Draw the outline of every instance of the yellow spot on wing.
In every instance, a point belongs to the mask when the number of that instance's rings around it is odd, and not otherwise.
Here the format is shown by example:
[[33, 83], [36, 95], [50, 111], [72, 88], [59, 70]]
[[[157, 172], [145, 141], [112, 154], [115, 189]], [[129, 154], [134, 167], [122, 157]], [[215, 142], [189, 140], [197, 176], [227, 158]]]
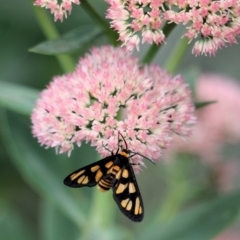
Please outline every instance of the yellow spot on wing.
[[126, 169], [124, 169], [122, 175], [122, 177], [127, 178], [128, 178], [129, 174], [128, 170]]
[[124, 209], [129, 201], [129, 198], [126, 199], [121, 201], [122, 208], [123, 207], [124, 207]]
[[81, 184], [85, 177], [85, 175], [84, 175], [80, 177], [77, 181], [78, 184]]
[[127, 205], [126, 210], [130, 211], [132, 208], [132, 201], [130, 200]]
[[111, 162], [110, 160], [109, 162], [105, 164], [105, 166], [106, 168], [110, 168], [113, 164], [112, 160]]
[[87, 184], [89, 181], [88, 176], [86, 176], [82, 182], [82, 184]]
[[84, 169], [79, 172], [72, 174], [70, 177], [71, 180], [75, 180], [77, 178], [81, 175], [83, 175], [81, 174], [85, 172], [85, 169]]
[[139, 211], [139, 209], [141, 206], [140, 205], [140, 201], [139, 197], [137, 197], [135, 203], [135, 205], [134, 214], [137, 215]]
[[116, 193], [116, 194], [120, 194], [121, 193], [127, 188], [128, 184], [122, 184], [120, 183], [117, 188]]
[[99, 165], [97, 165], [92, 167], [91, 166], [91, 171], [94, 172], [98, 170], [100, 168]]
[[96, 182], [98, 182], [101, 178], [103, 175], [102, 171], [99, 169], [96, 174], [95, 179]]
[[142, 214], [142, 207], [140, 205], [139, 210], [139, 214]]
[[129, 192], [132, 193], [136, 192], [136, 189], [133, 183], [131, 183], [133, 182], [129, 183]]
[[115, 177], [116, 179], [120, 179], [122, 171], [121, 169], [120, 172], [119, 170]]

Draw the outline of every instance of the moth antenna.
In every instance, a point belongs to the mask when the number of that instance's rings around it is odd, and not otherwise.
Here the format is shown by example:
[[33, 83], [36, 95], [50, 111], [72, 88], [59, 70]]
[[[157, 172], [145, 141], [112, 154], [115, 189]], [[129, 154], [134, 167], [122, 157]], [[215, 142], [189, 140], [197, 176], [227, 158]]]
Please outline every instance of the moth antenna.
[[137, 155], [138, 155], [148, 160], [155, 165], [156, 165], [154, 161], [152, 159], [148, 158], [145, 156], [139, 153], [138, 153], [131, 151], [130, 152], [134, 154], [130, 156], [129, 157], [129, 158], [134, 156]]
[[128, 146], [125, 139], [122, 134], [118, 131], [118, 143], [119, 141], [119, 134], [121, 136], [125, 144], [126, 150], [128, 150]]

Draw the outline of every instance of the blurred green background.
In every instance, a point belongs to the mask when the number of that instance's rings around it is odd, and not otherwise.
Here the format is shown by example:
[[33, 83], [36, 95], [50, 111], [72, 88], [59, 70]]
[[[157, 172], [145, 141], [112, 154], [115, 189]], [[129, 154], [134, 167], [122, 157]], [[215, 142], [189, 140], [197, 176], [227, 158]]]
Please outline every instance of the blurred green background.
[[[217, 235], [230, 225], [231, 231], [237, 231], [240, 225], [238, 213], [240, 206], [240, 200], [239, 181], [233, 182], [232, 190], [222, 194], [216, 185], [214, 172], [207, 164], [203, 164], [197, 157], [184, 155], [168, 163], [159, 162], [154, 166], [146, 162], [147, 167], [137, 178], [145, 206], [145, 219], [140, 223], [134, 223], [124, 217], [117, 208], [111, 196], [111, 192], [99, 195], [96, 189], [70, 189], [63, 185], [62, 181], [71, 172], [96, 160], [97, 156], [96, 151], [85, 144], [80, 148], [75, 148], [69, 159], [66, 154], [56, 155], [54, 149], [46, 149], [38, 144], [31, 134], [30, 111], [39, 92], [45, 88], [54, 75], [59, 75], [65, 73], [55, 56], [36, 54], [27, 50], [46, 40], [37, 20], [36, 6], [34, 9], [31, 1], [6, 1], [0, 0], [0, 146], [0, 240], [24, 239], [54, 240], [95, 239], [131, 239], [192, 240], [217, 239]], [[190, 70], [199, 73], [212, 72], [222, 74], [240, 80], [240, 69], [239, 64], [240, 48], [238, 44], [218, 51], [216, 57], [196, 57], [192, 55], [190, 46], [176, 73], [185, 74]], [[89, 26], [98, 34], [101, 30], [97, 24], [85, 12], [81, 6], [73, 6], [72, 14], [62, 23], [54, 23], [60, 35], [80, 27]], [[176, 28], [154, 60], [155, 63], [163, 65], [182, 32], [182, 28]], [[93, 36], [83, 40], [71, 55], [75, 61], [86, 52], [91, 45], [100, 45], [108, 42], [103, 35], [95, 41], [89, 41]], [[89, 3], [103, 16], [107, 5], [102, 1], [93, 1]], [[239, 159], [240, 151], [235, 143], [228, 152]], [[142, 59], [149, 46], [144, 45], [139, 52], [133, 52]], [[236, 240], [232, 237], [228, 238], [230, 240]]]

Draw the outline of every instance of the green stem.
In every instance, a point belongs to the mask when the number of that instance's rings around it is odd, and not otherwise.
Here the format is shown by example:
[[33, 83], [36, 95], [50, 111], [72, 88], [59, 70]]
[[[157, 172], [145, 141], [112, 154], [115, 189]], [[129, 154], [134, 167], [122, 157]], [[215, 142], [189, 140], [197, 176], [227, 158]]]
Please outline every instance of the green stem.
[[179, 182], [175, 181], [175, 183], [171, 184], [170, 184], [168, 193], [167, 194], [161, 205], [160, 211], [156, 214], [156, 218], [155, 221], [159, 223], [165, 223], [169, 221], [170, 219], [174, 217], [181, 207], [183, 203], [186, 199], [188, 195], [187, 193], [188, 191], [189, 184], [186, 182]]
[[[113, 236], [111, 231], [110, 231], [113, 227], [117, 207], [112, 196], [112, 192], [111, 190], [105, 193], [103, 193], [96, 189], [94, 189], [93, 201], [92, 202], [91, 206], [91, 210], [89, 214], [89, 218], [86, 222], [86, 226], [85, 230], [80, 239], [82, 240], [89, 239], [96, 239], [95, 235], [96, 237], [97, 235], [97, 239], [109, 240], [116, 238], [116, 236]], [[119, 120], [122, 119], [122, 110], [121, 108], [118, 112], [117, 117], [115, 117]], [[99, 160], [100, 156], [98, 156]]]
[[109, 23], [104, 20], [94, 9], [91, 5], [90, 5], [88, 0], [82, 0], [81, 3], [82, 8], [90, 15], [92, 19], [94, 19], [99, 26], [104, 30], [108, 38], [110, 43], [115, 46], [117, 45], [118, 34], [110, 28]]
[[90, 222], [92, 222], [94, 226], [98, 226], [104, 229], [108, 229], [110, 225], [114, 222], [116, 205], [113, 199], [111, 190], [108, 192], [104, 193], [96, 189], [94, 189], [93, 202], [91, 206], [90, 218]]
[[[91, 210], [89, 215], [89, 219], [90, 223], [96, 227], [106, 229], [113, 223], [113, 220], [115, 216], [115, 210], [114, 212], [115, 207], [114, 205], [115, 203], [112, 197], [112, 194], [111, 189], [107, 192], [102, 192], [95, 188], [94, 190], [93, 199], [91, 206]], [[99, 154], [97, 154], [97, 159], [101, 158]]]
[[[7, 111], [0, 106], [0, 127], [1, 125], [0, 134], [3, 140], [4, 139], [3, 143], [8, 154], [13, 163], [27, 183], [34, 189], [38, 192], [38, 194], [56, 206], [70, 218], [76, 225], [80, 226], [84, 226], [85, 222], [85, 215], [81, 209], [78, 201], [73, 199], [69, 192], [65, 191], [65, 187], [59, 183], [59, 178], [53, 173], [48, 168], [42, 161], [41, 157], [37, 155], [34, 149], [30, 147], [27, 143], [27, 135], [23, 134], [25, 130], [19, 127], [21, 126], [16, 126], [15, 125], [13, 129], [10, 119], [7, 114]], [[25, 159], [25, 162], [23, 163], [22, 159]], [[41, 178], [46, 179], [42, 181]], [[22, 136], [19, 139], [18, 136]], [[52, 193], [54, 188], [54, 194]]]
[[169, 72], [173, 73], [178, 68], [179, 64], [182, 60], [183, 57], [186, 52], [188, 46], [188, 42], [187, 38], [183, 38], [176, 47], [175, 47], [170, 56], [165, 64], [164, 68]]
[[183, 204], [187, 199], [191, 198], [190, 190], [192, 186], [191, 187], [191, 182], [188, 181], [186, 176], [188, 176], [188, 174], [191, 169], [191, 164], [189, 164], [188, 160], [182, 157], [180, 159], [180, 157], [175, 160], [173, 164], [171, 164], [165, 165], [165, 170], [167, 178], [168, 188], [168, 190], [157, 214], [156, 215], [155, 222], [158, 223], [165, 223], [175, 216], [176, 215]]
[[[52, 18], [50, 18], [49, 14], [47, 14], [46, 10], [39, 7], [35, 7], [34, 5], [34, 9], [37, 20], [42, 31], [46, 37], [46, 38], [50, 40], [55, 39], [59, 37], [59, 35], [54, 23], [53, 24]], [[71, 57], [69, 55], [65, 54], [60, 54], [62, 55], [57, 55], [55, 56], [59, 64], [63, 70], [65, 72], [69, 72], [73, 71], [75, 67], [75, 63]]]
[[[115, 211], [117, 208], [112, 196], [112, 192], [111, 190], [107, 192], [102, 192], [95, 188], [94, 187], [93, 199], [90, 205], [90, 210], [88, 219], [86, 219], [86, 224], [80, 238], [82, 240], [89, 239], [110, 240], [114, 238], [112, 234], [112, 230], [115, 216]], [[99, 156], [98, 154], [98, 158], [99, 160]]]
[[[152, 45], [149, 49], [147, 53], [145, 55], [142, 60], [142, 63], [148, 64], [149, 62], [150, 64], [160, 49], [163, 45], [164, 44], [155, 45], [157, 44], [152, 44]], [[165, 24], [165, 25], [162, 30], [165, 35], [166, 39], [168, 37], [176, 25], [172, 23], [170, 24]]]

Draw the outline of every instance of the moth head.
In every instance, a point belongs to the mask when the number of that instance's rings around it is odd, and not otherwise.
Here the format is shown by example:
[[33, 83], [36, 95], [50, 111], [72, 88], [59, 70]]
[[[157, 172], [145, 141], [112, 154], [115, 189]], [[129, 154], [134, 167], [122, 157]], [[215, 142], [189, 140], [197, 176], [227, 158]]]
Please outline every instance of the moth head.
[[129, 158], [129, 156], [131, 153], [131, 151], [127, 149], [122, 149], [120, 153], [121, 155], [127, 158]]

